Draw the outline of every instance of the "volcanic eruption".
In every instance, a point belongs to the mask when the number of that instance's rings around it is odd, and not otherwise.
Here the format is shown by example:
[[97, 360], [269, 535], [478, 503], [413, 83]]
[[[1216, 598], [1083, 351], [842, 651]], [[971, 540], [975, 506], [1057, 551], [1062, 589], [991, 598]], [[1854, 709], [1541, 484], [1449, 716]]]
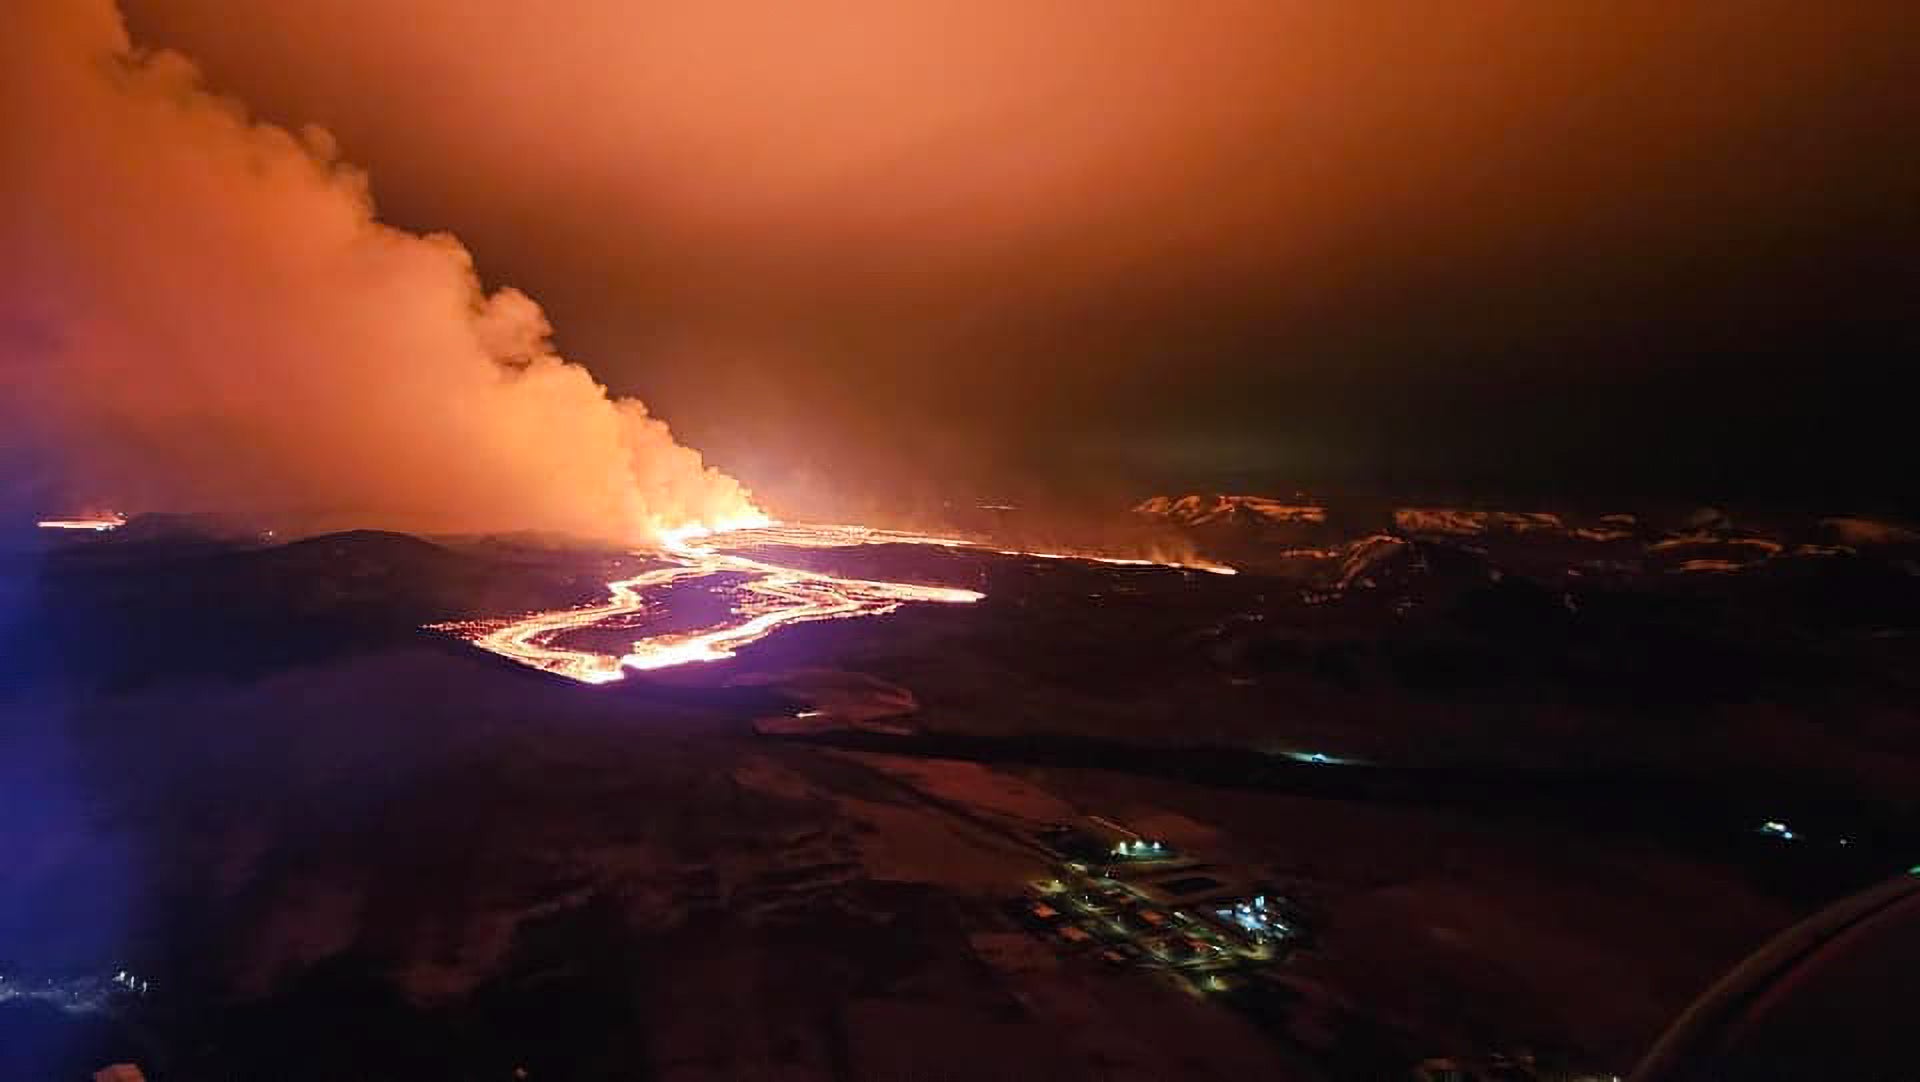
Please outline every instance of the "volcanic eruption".
[[9, 257], [0, 271], [0, 373], [6, 380], [7, 457], [49, 473], [45, 486], [73, 503], [110, 498], [115, 506], [295, 514], [312, 528], [368, 525], [436, 532], [539, 530], [635, 543], [687, 525], [720, 527], [764, 521], [742, 485], [706, 464], [636, 399], [612, 397], [587, 370], [554, 352], [546, 315], [519, 290], [484, 287], [468, 251], [450, 234], [411, 234], [378, 221], [366, 175], [340, 159], [330, 134], [312, 126], [296, 132], [250, 118], [242, 105], [205, 90], [192, 63], [176, 53], [133, 46], [112, 3], [31, 0], [9, 7], [9, 32], [0, 43], [0, 150], [8, 183], [0, 230]]
[[[111, 497], [117, 507], [257, 512], [292, 518], [304, 532], [361, 525], [441, 534], [530, 530], [657, 547], [666, 566], [611, 583], [604, 603], [455, 628], [486, 649], [574, 679], [600, 683], [636, 670], [721, 658], [789, 623], [891, 612], [907, 601], [965, 602], [981, 595], [952, 587], [848, 579], [770, 564], [737, 551], [770, 539], [756, 530], [721, 550], [708, 534], [772, 525], [737, 481], [706, 464], [636, 399], [612, 397], [586, 370], [555, 353], [545, 313], [521, 291], [485, 288], [467, 250], [449, 234], [411, 234], [378, 221], [366, 175], [340, 159], [332, 136], [312, 126], [297, 132], [250, 118], [240, 103], [211, 94], [184, 56], [134, 46], [110, 2], [28, 4], [4, 46], [10, 198], [2, 236], [11, 255], [0, 282], [0, 362], [11, 387], [9, 428], [24, 434], [27, 460], [60, 462], [55, 486], [70, 502]], [[619, 657], [568, 648], [562, 635], [640, 611], [645, 590], [712, 575], [740, 576], [728, 619], [694, 632], [641, 639]], [[773, 539], [788, 547], [865, 544], [879, 536], [857, 528], [791, 527]], [[973, 543], [888, 533], [884, 542], [953, 545]], [[60, 518], [42, 524], [104, 529], [107, 519]]]

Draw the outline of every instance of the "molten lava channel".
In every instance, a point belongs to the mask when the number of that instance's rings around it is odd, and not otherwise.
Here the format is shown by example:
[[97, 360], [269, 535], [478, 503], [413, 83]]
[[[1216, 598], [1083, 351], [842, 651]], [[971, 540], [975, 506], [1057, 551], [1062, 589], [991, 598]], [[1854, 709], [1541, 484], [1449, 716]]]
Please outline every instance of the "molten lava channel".
[[[660, 555], [669, 565], [609, 583], [609, 599], [596, 605], [534, 614], [508, 622], [451, 623], [434, 626], [469, 639], [476, 646], [535, 668], [589, 684], [622, 680], [627, 670], [654, 670], [696, 662], [726, 659], [785, 625], [821, 620], [884, 615], [909, 602], [966, 603], [983, 599], [982, 592], [957, 588], [848, 578], [770, 563], [739, 554], [738, 550], [770, 545], [811, 548], [835, 548], [874, 544], [908, 544], [977, 549], [976, 542], [856, 527], [771, 524], [716, 532], [695, 528], [671, 532], [663, 538]], [[638, 613], [647, 607], [647, 594], [678, 582], [719, 574], [746, 576], [736, 588], [744, 597], [724, 623], [692, 632], [665, 633], [634, 640], [626, 654], [616, 656], [557, 644], [564, 636]], [[1158, 561], [1062, 554], [1005, 552], [1054, 559], [1083, 559], [1123, 565], [1154, 564]], [[1234, 570], [1216, 565], [1165, 564], [1227, 574]]]
[[37, 521], [36, 526], [42, 529], [71, 530], [80, 530], [98, 532], [106, 532], [125, 525], [125, 519], [117, 514], [67, 518], [44, 519]]
[[[768, 526], [715, 533], [698, 530], [674, 531], [662, 539], [661, 555], [670, 565], [609, 583], [609, 598], [603, 604], [534, 614], [500, 626], [440, 625], [501, 656], [581, 682], [602, 683], [620, 680], [628, 669], [653, 670], [695, 662], [722, 660], [786, 625], [810, 621], [886, 614], [908, 601], [954, 603], [978, 601], [985, 595], [965, 589], [853, 579], [771, 564], [718, 548], [723, 538], [730, 550], [772, 544], [819, 548], [883, 542], [868, 532], [831, 527]], [[560, 637], [644, 610], [648, 593], [672, 584], [716, 574], [749, 576], [737, 589], [745, 596], [728, 621], [699, 631], [651, 636], [634, 641], [626, 654], [617, 656], [558, 645]], [[885, 539], [934, 544], [938, 540], [903, 536]]]

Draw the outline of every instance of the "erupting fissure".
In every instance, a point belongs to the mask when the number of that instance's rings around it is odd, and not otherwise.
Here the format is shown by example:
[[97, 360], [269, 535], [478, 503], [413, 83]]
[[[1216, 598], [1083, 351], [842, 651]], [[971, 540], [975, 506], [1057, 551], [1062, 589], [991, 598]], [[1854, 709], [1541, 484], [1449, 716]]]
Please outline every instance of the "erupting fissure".
[[[900, 544], [966, 548], [1051, 559], [1080, 559], [1120, 565], [1156, 565], [1232, 574], [1233, 569], [1215, 565], [1160, 564], [1151, 560], [998, 550], [972, 541], [848, 526], [764, 523], [722, 530], [688, 527], [662, 533], [659, 554], [668, 564], [609, 584], [609, 599], [597, 605], [538, 613], [510, 621], [453, 622], [434, 626], [468, 639], [478, 647], [536, 668], [589, 684], [622, 680], [627, 670], [654, 670], [695, 662], [726, 659], [785, 625], [821, 620], [884, 615], [909, 602], [965, 603], [981, 600], [985, 594], [969, 589], [849, 578], [771, 563], [739, 553], [760, 546], [835, 548], [874, 544]], [[665, 633], [636, 639], [622, 656], [562, 645], [562, 637], [644, 611], [647, 593], [683, 581], [719, 574], [748, 576], [736, 589], [744, 596], [726, 622], [696, 631]]]

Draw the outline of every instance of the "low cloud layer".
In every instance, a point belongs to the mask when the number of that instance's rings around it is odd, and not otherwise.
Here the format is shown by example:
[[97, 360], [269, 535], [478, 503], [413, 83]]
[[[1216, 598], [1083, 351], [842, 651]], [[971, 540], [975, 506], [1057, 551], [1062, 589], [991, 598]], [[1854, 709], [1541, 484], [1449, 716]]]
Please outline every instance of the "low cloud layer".
[[243, 104], [208, 93], [188, 59], [131, 46], [118, 13], [107, 0], [25, 0], [11, 5], [0, 49], [0, 168], [5, 196], [0, 211], [0, 354], [6, 458], [48, 472], [44, 487], [66, 501], [142, 509], [246, 511], [302, 515], [329, 523], [450, 531], [534, 529], [630, 540], [685, 522], [721, 522], [752, 511], [746, 492], [683, 445], [638, 400], [611, 398], [588, 371], [553, 354], [543, 311], [516, 289], [484, 290], [468, 251], [451, 235], [418, 236], [377, 222], [365, 175], [339, 159], [333, 138], [317, 127], [294, 132], [250, 119]]

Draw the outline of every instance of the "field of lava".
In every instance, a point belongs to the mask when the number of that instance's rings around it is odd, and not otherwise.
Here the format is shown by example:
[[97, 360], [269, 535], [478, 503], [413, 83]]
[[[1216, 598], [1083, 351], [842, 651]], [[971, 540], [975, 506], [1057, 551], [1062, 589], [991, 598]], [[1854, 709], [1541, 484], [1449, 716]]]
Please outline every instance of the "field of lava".
[[[1623, 1064], [1696, 992], [1795, 913], [1913, 863], [1914, 541], [1871, 524], [1635, 520], [1439, 512], [1349, 519], [1292, 504], [1194, 500], [1160, 507], [1183, 544], [1071, 548], [996, 537], [799, 526], [677, 538], [657, 552], [591, 547], [531, 537], [430, 538], [363, 530], [284, 541], [250, 526], [180, 517], [35, 532], [12, 547], [10, 737], [0, 778], [35, 813], [7, 838], [21, 847], [0, 1037], [69, 1033], [84, 1053], [173, 1065], [172, 1077], [338, 1078], [407, 1066], [441, 1077], [419, 1048], [453, 1053], [470, 1075], [596, 1076], [581, 1056], [741, 1078], [859, 1046], [871, 1078], [917, 1056], [1116, 1057], [1147, 1077], [1181, 1074], [1186, 1054], [1212, 1056], [1211, 1076], [1295, 1070], [1304, 1056], [1327, 1077], [1381, 1077], [1437, 1050], [1525, 1044]], [[1057, 862], [1035, 839], [1061, 824], [1123, 823], [1300, 905], [1314, 936], [1275, 968], [1232, 976], [1261, 988], [1253, 1016], [1048, 944], [1007, 912]], [[716, 1038], [714, 1002], [755, 1025]], [[1149, 1017], [1167, 1041], [1115, 1040]]]

